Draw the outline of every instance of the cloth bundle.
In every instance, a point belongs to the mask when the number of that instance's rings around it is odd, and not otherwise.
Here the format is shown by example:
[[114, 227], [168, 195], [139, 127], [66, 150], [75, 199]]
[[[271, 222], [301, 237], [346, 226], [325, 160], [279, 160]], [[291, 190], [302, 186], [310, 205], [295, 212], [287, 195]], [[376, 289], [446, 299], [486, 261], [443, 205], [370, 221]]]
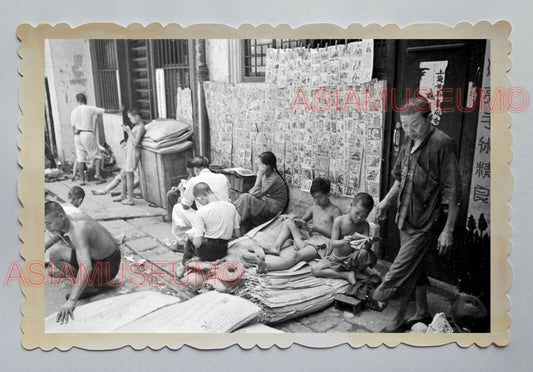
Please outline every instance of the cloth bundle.
[[167, 119], [156, 119], [145, 126], [146, 132], [141, 143], [144, 148], [155, 150], [160, 150], [169, 148], [190, 140], [193, 134], [188, 124], [182, 123], [175, 120]]

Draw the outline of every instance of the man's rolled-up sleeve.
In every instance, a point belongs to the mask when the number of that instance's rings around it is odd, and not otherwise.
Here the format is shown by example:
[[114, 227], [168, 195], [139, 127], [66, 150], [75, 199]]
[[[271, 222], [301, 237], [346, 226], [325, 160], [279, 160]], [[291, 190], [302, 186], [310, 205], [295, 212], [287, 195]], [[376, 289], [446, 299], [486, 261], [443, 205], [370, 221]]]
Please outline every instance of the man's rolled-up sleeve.
[[187, 186], [185, 189], [185, 191], [182, 196], [180, 202], [183, 205], [190, 207], [193, 205], [195, 199], [193, 193], [193, 189], [196, 184], [197, 184], [197, 180], [192, 179], [188, 181]]
[[404, 151], [404, 147], [401, 148], [403, 149], [401, 149], [398, 157], [397, 158], [393, 168], [391, 172], [391, 176], [396, 180], [400, 182], [401, 180], [401, 164], [403, 156]]
[[453, 205], [460, 205], [461, 201], [461, 183], [458, 162], [456, 154], [455, 144], [452, 141], [443, 146], [440, 156], [440, 180], [441, 202], [442, 204]]
[[105, 109], [104, 108], [94, 107], [93, 110], [93, 114], [97, 115], [101, 115], [105, 113]]
[[193, 219], [192, 224], [192, 228], [186, 232], [191, 239], [196, 238], [200, 238], [204, 236], [205, 232], [205, 226], [201, 213], [196, 213]]

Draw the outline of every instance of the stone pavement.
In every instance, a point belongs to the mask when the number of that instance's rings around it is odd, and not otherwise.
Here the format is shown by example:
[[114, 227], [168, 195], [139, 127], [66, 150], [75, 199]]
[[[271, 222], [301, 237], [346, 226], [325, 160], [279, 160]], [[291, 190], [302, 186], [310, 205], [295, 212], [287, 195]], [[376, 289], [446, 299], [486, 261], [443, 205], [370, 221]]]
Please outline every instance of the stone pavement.
[[[172, 251], [168, 248], [173, 242], [170, 222], [165, 221], [166, 210], [150, 207], [143, 199], [135, 199], [136, 206], [125, 206], [120, 203], [112, 202], [111, 196], [93, 196], [90, 190], [103, 187], [90, 182], [84, 188], [86, 197], [80, 209], [101, 223], [117, 239], [123, 241], [121, 248], [123, 256], [122, 260], [124, 264], [116, 280], [122, 284], [89, 299], [80, 301], [79, 305], [109, 297], [141, 290], [153, 290], [176, 296], [185, 300], [195, 295], [189, 288], [179, 284], [175, 279], [174, 271], [181, 261], [182, 254]], [[349, 312], [335, 309], [333, 305], [321, 311], [273, 326], [285, 332], [299, 333], [304, 332], [322, 333], [327, 332], [377, 332], [389, 323], [398, 304], [393, 300], [383, 312], [364, 310], [356, 315]], [[45, 316], [52, 314], [65, 302], [64, 297], [71, 285], [68, 280], [59, 285], [50, 278], [45, 288]], [[438, 285], [427, 294], [432, 313], [447, 311], [449, 306], [448, 300], [452, 294], [453, 288], [444, 288]], [[78, 183], [69, 181], [61, 181], [45, 184], [51, 196], [65, 200], [70, 187]], [[414, 312], [414, 303], [410, 303], [409, 316]], [[386, 267], [381, 267], [381, 271], [386, 271]]]

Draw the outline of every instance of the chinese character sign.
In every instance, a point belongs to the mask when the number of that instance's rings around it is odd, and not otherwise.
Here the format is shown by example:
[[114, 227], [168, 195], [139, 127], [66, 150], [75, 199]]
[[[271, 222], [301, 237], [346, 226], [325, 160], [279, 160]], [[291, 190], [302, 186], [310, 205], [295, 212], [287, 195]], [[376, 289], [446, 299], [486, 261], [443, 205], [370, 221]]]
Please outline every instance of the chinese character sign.
[[[485, 110], [480, 112], [478, 117], [476, 143], [474, 152], [474, 156], [470, 194], [470, 198], [468, 208], [468, 216], [473, 216], [476, 222], [482, 214], [490, 227], [490, 181], [491, 169], [490, 156], [491, 152], [490, 129], [490, 114], [488, 106], [484, 105]], [[483, 87], [485, 91], [490, 92], [490, 71], [488, 67], [490, 64], [490, 57], [489, 42], [487, 46], [482, 82]]]
[[432, 125], [439, 125], [442, 112], [441, 105], [443, 98], [442, 90], [445, 83], [445, 74], [448, 63], [448, 61], [433, 61], [431, 62], [421, 62], [419, 67], [421, 71], [421, 77], [419, 85], [420, 91], [420, 95], [425, 97], [431, 102], [432, 120]]

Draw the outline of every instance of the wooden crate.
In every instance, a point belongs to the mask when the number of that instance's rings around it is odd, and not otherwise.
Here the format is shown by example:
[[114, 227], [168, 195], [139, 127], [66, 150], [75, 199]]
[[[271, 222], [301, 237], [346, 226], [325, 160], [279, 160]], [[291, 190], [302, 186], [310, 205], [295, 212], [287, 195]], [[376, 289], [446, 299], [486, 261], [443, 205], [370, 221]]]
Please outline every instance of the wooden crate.
[[193, 157], [193, 150], [190, 148], [184, 151], [171, 153], [160, 153], [156, 150], [143, 149], [141, 151], [140, 176], [140, 183], [142, 196], [145, 200], [163, 208], [167, 208], [167, 201], [166, 194], [172, 186], [177, 186], [182, 179], [186, 179], [188, 176], [186, 168], [186, 162]]
[[256, 180], [256, 175], [244, 176], [232, 174], [231, 175], [227, 175], [228, 178], [232, 189], [241, 193], [245, 193], [249, 191], [254, 185]]

